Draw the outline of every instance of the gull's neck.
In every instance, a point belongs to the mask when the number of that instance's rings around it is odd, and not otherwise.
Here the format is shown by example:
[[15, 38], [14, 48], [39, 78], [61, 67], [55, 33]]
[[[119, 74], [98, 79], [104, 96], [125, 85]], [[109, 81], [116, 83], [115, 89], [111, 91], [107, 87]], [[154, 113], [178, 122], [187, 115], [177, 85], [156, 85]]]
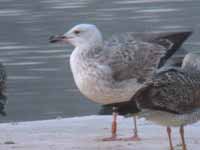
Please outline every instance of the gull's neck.
[[93, 56], [98, 55], [99, 52], [103, 50], [103, 41], [92, 41], [94, 42], [90, 42], [83, 44], [82, 44], [76, 47], [75, 48], [72, 54], [76, 56], [77, 57], [86, 59], [88, 58], [95, 57]]
[[95, 59], [98, 55], [102, 49], [102, 45], [82, 45], [77, 47], [76, 47], [73, 51], [70, 57], [70, 66], [72, 70], [73, 75], [77, 85], [79, 84], [77, 80], [78, 80], [80, 74], [84, 72], [84, 73], [88, 71], [91, 66], [91, 64], [94, 64], [96, 59]]

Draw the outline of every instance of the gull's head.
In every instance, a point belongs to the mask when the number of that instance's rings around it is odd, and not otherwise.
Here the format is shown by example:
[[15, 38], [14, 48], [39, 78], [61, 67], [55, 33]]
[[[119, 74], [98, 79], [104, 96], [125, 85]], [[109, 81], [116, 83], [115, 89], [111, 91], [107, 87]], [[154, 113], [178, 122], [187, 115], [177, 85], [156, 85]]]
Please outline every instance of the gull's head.
[[103, 43], [103, 41], [101, 33], [97, 27], [95, 25], [91, 24], [79, 24], [70, 29], [69, 31], [62, 35], [56, 36], [54, 36], [50, 37], [50, 42], [53, 43], [61, 42], [64, 43], [68, 43], [76, 47], [91, 46], [101, 46]]

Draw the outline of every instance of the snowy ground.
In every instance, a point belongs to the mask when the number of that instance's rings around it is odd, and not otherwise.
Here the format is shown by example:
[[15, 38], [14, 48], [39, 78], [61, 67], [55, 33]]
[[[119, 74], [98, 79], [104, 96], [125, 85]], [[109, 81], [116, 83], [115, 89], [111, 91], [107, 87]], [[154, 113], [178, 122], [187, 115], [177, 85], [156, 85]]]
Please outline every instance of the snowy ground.
[[[87, 117], [59, 119], [42, 121], [25, 122], [2, 124], [0, 124], [0, 150], [168, 150], [168, 141], [166, 133], [164, 128], [159, 126], [153, 125], [143, 120], [139, 120], [139, 134], [143, 141], [137, 142], [124, 142], [126, 141], [118, 142], [102, 142], [100, 139], [109, 135], [110, 135], [109, 129], [111, 120], [111, 116], [87, 116]], [[200, 124], [195, 124], [185, 128], [185, 133], [188, 150], [199, 150], [200, 142]], [[132, 135], [132, 128], [133, 124], [131, 118], [125, 118], [119, 117], [119, 130], [118, 135], [121, 137], [126, 137]], [[176, 127], [173, 131], [174, 146], [179, 143], [179, 137], [178, 130]], [[181, 149], [178, 145], [175, 149]]]

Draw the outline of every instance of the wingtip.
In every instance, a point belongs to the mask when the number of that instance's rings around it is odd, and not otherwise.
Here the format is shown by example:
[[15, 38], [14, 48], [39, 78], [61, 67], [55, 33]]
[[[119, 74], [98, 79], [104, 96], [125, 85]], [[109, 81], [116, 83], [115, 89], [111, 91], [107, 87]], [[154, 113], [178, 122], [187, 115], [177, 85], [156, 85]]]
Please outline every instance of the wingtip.
[[[158, 65], [158, 69], [162, 67], [172, 55], [174, 55], [177, 50], [180, 49], [180, 48], [187, 39], [192, 35], [193, 31], [194, 30], [189, 29], [180, 31], [172, 32], [160, 38], [166, 39], [170, 41], [172, 41], [170, 42], [174, 44], [168, 48], [167, 47], [167, 51], [164, 57], [162, 57]], [[158, 43], [162, 45], [164, 43]]]
[[192, 30], [188, 30], [180, 32], [184, 35], [182, 36], [185, 36], [185, 40], [186, 39], [192, 35], [194, 31]]

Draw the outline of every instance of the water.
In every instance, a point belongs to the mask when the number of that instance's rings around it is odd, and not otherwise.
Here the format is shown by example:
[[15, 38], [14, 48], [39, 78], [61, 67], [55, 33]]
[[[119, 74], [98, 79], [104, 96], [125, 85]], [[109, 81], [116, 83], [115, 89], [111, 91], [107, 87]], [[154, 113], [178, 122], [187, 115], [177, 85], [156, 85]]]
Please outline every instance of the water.
[[111, 0], [107, 1], [97, 0], [37, 0], [33, 1], [29, 0], [0, 0], [0, 60], [6, 66], [8, 74], [8, 98], [9, 102], [7, 106], [8, 117], [1, 118], [0, 122], [33, 120], [54, 118], [59, 116], [62, 117], [68, 117], [80, 115], [94, 114], [98, 112], [99, 105], [89, 101], [79, 93], [75, 86], [69, 66], [69, 56], [73, 47], [62, 45], [52, 45], [48, 43], [48, 36], [65, 32], [74, 25], [81, 23], [91, 23], [95, 24], [103, 31], [105, 39], [112, 34], [129, 31], [133, 31], [137, 32], [144, 31], [157, 30], [161, 31], [168, 30], [181, 30], [185, 28], [189, 28], [195, 31], [192, 37], [187, 42], [184, 47], [193, 51], [198, 51], [200, 48], [199, 36], [200, 30], [200, 19], [199, 15], [200, 5], [200, 0], [122, 0]]

